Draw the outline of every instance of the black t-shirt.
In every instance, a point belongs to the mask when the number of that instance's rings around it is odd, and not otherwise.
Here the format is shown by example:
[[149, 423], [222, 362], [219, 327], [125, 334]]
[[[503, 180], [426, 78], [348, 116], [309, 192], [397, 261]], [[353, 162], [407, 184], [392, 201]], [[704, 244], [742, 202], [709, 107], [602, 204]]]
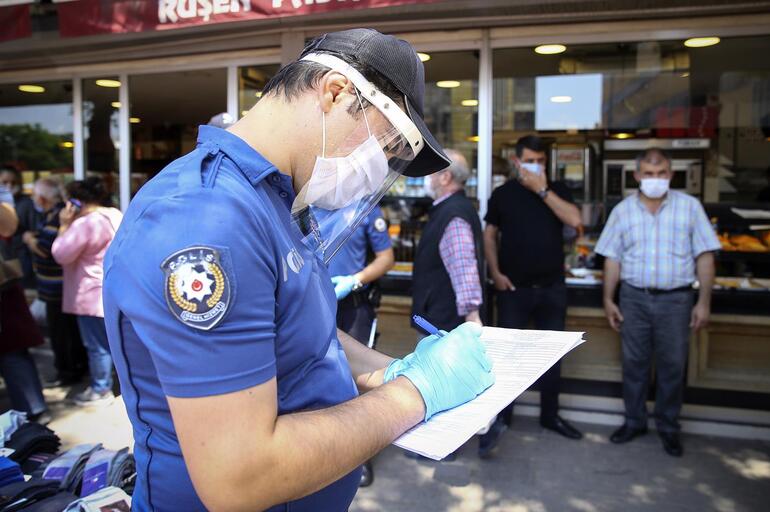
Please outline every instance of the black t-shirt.
[[[500, 234], [498, 257], [501, 272], [507, 276], [515, 286], [547, 286], [563, 280], [564, 265], [563, 232], [563, 223], [538, 195], [525, 188], [513, 178], [494, 191], [489, 201], [485, 222], [498, 227]], [[573, 202], [571, 191], [560, 181], [549, 183], [550, 190], [566, 201]]]

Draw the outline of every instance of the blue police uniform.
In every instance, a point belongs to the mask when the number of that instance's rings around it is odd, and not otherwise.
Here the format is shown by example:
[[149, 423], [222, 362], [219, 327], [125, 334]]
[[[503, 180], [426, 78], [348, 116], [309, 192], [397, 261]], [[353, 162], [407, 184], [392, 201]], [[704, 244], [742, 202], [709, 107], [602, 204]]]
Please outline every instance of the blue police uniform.
[[[201, 126], [196, 150], [170, 164], [140, 190], [130, 205], [105, 260], [104, 307], [110, 345], [135, 439], [137, 483], [133, 501], [134, 511], [204, 511], [186, 469], [165, 397], [200, 397], [234, 392], [277, 378], [278, 414], [328, 407], [352, 399], [358, 394], [345, 355], [335, 332], [336, 301], [325, 264], [300, 242], [302, 235], [289, 215], [294, 196], [291, 180], [238, 137], [218, 128]], [[359, 469], [316, 493], [270, 511], [346, 510], [354, 497], [360, 477]]]
[[[366, 267], [367, 247], [371, 247], [372, 251], [376, 253], [391, 248], [391, 242], [387, 229], [387, 224], [379, 208], [374, 208], [329, 262], [329, 271], [331, 276], [352, 275]], [[360, 342], [367, 343], [370, 335], [372, 323], [376, 315], [373, 308], [368, 299], [368, 290], [365, 288], [358, 292], [352, 292], [338, 303], [337, 318], [338, 327], [349, 334]]]

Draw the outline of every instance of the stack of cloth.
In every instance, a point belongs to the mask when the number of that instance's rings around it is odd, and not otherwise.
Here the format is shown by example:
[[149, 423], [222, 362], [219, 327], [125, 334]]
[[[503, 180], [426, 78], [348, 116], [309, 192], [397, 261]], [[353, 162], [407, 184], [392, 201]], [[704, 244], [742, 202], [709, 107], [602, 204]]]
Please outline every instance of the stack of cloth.
[[82, 444], [74, 447], [50, 462], [45, 468], [42, 474], [42, 479], [58, 481], [60, 484], [60, 489], [78, 495], [80, 491], [83, 479], [83, 475], [86, 464], [92, 454], [100, 449], [102, 445], [98, 444]]
[[33, 480], [18, 482], [0, 487], [0, 512], [15, 512], [21, 510], [29, 510], [32, 505], [59, 493], [59, 485], [57, 481]]
[[13, 433], [22, 425], [27, 422], [27, 413], [14, 410], [10, 410], [0, 415], [0, 448], [2, 448], [5, 443], [9, 441]]
[[0, 456], [0, 486], [2, 486], [24, 480], [24, 476], [18, 463], [15, 462], [6, 457]]
[[134, 457], [128, 451], [128, 447], [118, 451], [103, 449], [92, 452], [85, 466], [80, 497], [86, 497], [106, 487], [114, 487], [121, 488], [130, 493], [133, 489], [133, 482], [136, 472]]
[[115, 487], [105, 487], [91, 495], [79, 499], [69, 504], [63, 512], [130, 512], [131, 506], [131, 498], [122, 489]]
[[12, 460], [20, 464], [24, 464], [33, 454], [44, 453], [56, 454], [60, 445], [60, 439], [53, 431], [44, 426], [34, 423], [24, 423], [10, 436], [10, 440], [6, 442], [5, 446], [6, 456]]

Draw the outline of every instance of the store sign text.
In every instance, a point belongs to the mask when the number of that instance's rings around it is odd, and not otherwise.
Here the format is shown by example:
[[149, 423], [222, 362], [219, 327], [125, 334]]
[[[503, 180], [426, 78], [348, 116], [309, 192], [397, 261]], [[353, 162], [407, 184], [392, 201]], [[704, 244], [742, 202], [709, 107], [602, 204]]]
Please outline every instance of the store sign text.
[[202, 18], [206, 22], [210, 20], [211, 15], [234, 13], [251, 10], [251, 0], [159, 0], [158, 5], [158, 14], [160, 23], [175, 23], [180, 19]]

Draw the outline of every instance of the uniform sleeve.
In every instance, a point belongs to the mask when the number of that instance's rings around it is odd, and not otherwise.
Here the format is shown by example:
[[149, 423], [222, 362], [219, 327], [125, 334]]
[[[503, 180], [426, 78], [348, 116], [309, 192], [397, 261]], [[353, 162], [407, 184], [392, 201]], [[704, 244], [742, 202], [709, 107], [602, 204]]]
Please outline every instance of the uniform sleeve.
[[[259, 220], [245, 205], [240, 208], [223, 207], [232, 197], [207, 197], [204, 189], [196, 196], [183, 199], [188, 206], [181, 208], [155, 207], [142, 216], [142, 221], [125, 227], [133, 233], [119, 239], [104, 284], [105, 309], [125, 315], [150, 355], [164, 394], [176, 397], [200, 397], [236, 392], [265, 382], [276, 376], [275, 341], [276, 286], [280, 275], [280, 263], [267, 232], [272, 221], [266, 214]], [[185, 267], [183, 261], [195, 263], [208, 255], [216, 256], [215, 265]], [[196, 305], [195, 314], [210, 315], [214, 323], [194, 322], [187, 309]], [[108, 327], [117, 320], [107, 318]]]
[[392, 246], [385, 219], [380, 208], [376, 206], [369, 215], [366, 231], [368, 240], [373, 252], [377, 253], [386, 250]]
[[487, 212], [484, 219], [486, 223], [496, 226], [500, 226], [500, 212], [498, 204], [499, 200], [499, 196], [501, 192], [502, 187], [500, 187], [494, 191], [490, 197], [487, 207]]
[[702, 205], [696, 201], [691, 202], [693, 210], [692, 215], [694, 224], [692, 234], [692, 254], [695, 259], [704, 252], [715, 251], [721, 249], [721, 245]]
[[618, 261], [621, 259], [622, 251], [622, 241], [618, 208], [616, 207], [611, 213], [607, 223], [603, 229], [595, 249], [595, 252], [607, 258]]

